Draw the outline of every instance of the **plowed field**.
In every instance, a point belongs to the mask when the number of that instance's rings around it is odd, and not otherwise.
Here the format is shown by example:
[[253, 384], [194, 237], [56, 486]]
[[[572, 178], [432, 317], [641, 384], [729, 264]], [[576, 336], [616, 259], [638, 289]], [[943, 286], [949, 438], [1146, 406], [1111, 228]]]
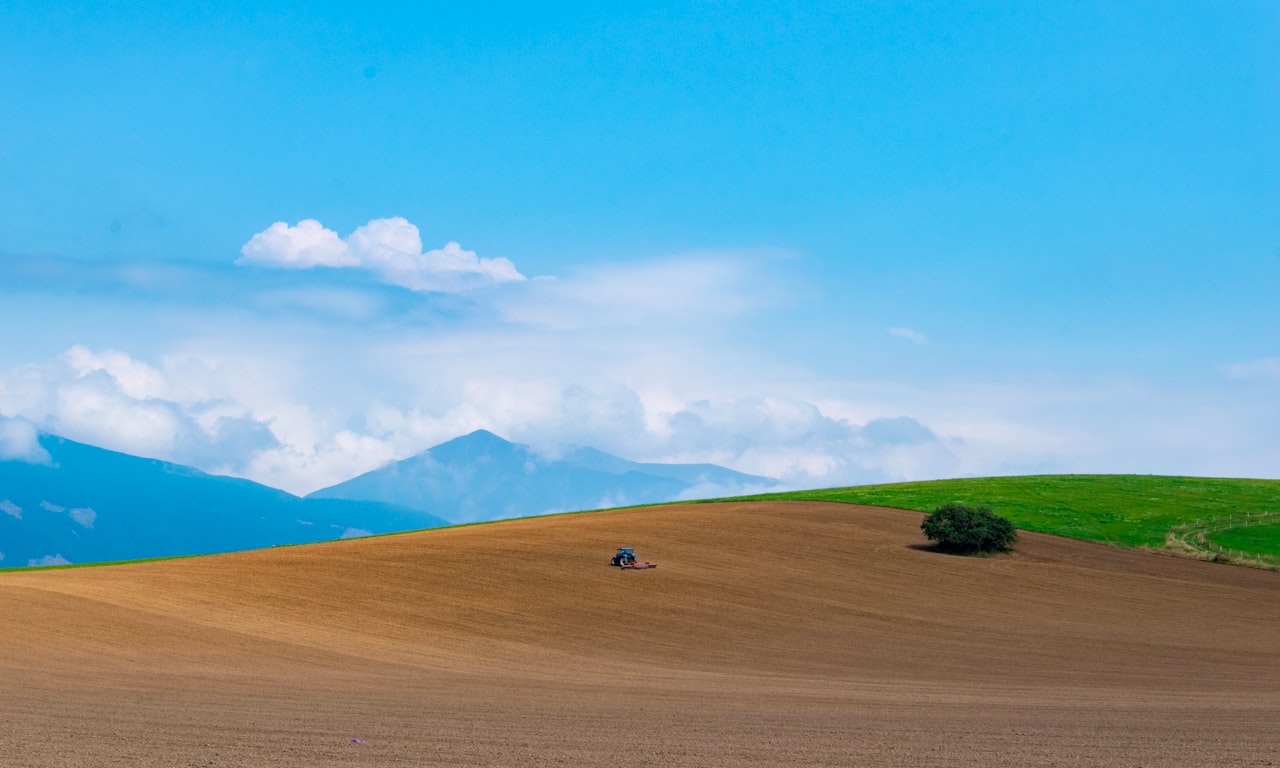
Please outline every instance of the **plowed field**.
[[[925, 549], [917, 513], [828, 503], [763, 502], [662, 507], [556, 517], [201, 558], [84, 569], [0, 573], [0, 766], [1121, 766], [1280, 766], [1280, 574], [1025, 534], [1013, 555], [976, 559], [946, 556]], [[606, 564], [619, 544], [660, 565], [657, 569], [625, 573]]]

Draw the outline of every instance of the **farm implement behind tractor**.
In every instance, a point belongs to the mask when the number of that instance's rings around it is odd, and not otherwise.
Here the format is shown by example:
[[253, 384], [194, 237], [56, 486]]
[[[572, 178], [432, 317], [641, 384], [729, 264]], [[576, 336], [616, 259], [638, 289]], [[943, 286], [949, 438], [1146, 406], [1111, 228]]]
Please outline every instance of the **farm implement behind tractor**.
[[621, 569], [632, 570], [656, 568], [657, 564], [646, 561], [642, 563], [638, 561], [632, 547], [619, 547], [618, 552], [611, 558], [611, 565], [620, 567]]

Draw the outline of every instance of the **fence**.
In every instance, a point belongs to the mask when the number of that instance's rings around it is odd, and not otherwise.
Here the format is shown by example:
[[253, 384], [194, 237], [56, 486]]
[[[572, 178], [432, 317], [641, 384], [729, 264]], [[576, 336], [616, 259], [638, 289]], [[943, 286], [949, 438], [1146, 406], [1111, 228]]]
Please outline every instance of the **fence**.
[[1237, 563], [1280, 567], [1280, 556], [1270, 554], [1231, 549], [1212, 542], [1209, 538], [1211, 534], [1238, 528], [1260, 525], [1280, 525], [1280, 512], [1250, 512], [1205, 520], [1199, 519], [1192, 523], [1175, 526], [1166, 536], [1166, 544], [1172, 548], [1186, 551], [1206, 558], [1230, 560]]

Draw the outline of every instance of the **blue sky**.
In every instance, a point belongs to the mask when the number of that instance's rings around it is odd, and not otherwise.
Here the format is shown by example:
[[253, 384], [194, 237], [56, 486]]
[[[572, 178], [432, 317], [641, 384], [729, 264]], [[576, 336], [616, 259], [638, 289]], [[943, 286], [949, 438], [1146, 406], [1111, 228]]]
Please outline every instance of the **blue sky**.
[[581, 441], [639, 460], [710, 461], [807, 485], [1039, 471], [1123, 471], [1277, 477], [1280, 447], [1280, 9], [1273, 3], [724, 3], [429, 7], [389, 3], [274, 5], [14, 2], [0, 8], [0, 407], [6, 452], [16, 456], [30, 428], [308, 492], [478, 427], [536, 445]]

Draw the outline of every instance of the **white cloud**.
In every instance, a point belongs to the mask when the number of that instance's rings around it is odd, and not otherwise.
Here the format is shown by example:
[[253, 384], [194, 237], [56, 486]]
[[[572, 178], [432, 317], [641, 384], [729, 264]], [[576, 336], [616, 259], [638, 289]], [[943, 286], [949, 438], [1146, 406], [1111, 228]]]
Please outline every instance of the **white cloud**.
[[[689, 284], [701, 286], [676, 322], [652, 318], [640, 297], [623, 303], [614, 324], [605, 329], [589, 324], [590, 311], [609, 313], [583, 286], [594, 286], [610, 296], [625, 296], [630, 277], [649, 275], [642, 293], [660, 302], [663, 282], [677, 282], [678, 264], [671, 259], [652, 271], [620, 269], [606, 280], [598, 270], [581, 286], [570, 276], [554, 298], [578, 301], [562, 328], [517, 323], [433, 327], [429, 334], [411, 327], [378, 338], [324, 326], [301, 336], [295, 328], [254, 327], [258, 335], [212, 346], [207, 340], [189, 344], [192, 349], [145, 362], [121, 352], [74, 347], [55, 361], [0, 374], [0, 408], [26, 415], [47, 431], [109, 448], [238, 475], [297, 493], [314, 491], [478, 428], [487, 428], [514, 440], [542, 446], [564, 443], [588, 444], [636, 461], [711, 462], [805, 486], [936, 477], [967, 469], [974, 441], [968, 425], [938, 430], [939, 417], [919, 410], [932, 394], [876, 399], [842, 385], [834, 394], [793, 382], [794, 373], [772, 361], [749, 327], [751, 308], [768, 307], [770, 281], [729, 263], [710, 266], [702, 257]], [[938, 433], [965, 436], [963, 451]], [[721, 302], [721, 291], [741, 295]]]
[[4, 500], [0, 500], [0, 511], [13, 517], [19, 520], [22, 520], [22, 508], [15, 504], [10, 500], [6, 499]]
[[900, 327], [890, 327], [887, 332], [891, 335], [906, 339], [917, 345], [921, 345], [926, 344], [928, 340], [926, 335], [918, 331], [912, 329]]
[[[481, 427], [534, 446], [583, 443], [638, 461], [713, 462], [801, 487], [1026, 471], [1163, 471], [1274, 474], [1280, 417], [1275, 405], [1179, 400], [1166, 389], [1087, 378], [1018, 377], [950, 380], [940, 375], [912, 376], [858, 352], [862, 341], [848, 323], [828, 332], [794, 320], [800, 292], [787, 287], [786, 269], [770, 254], [704, 253], [621, 264], [598, 264], [465, 296], [428, 298], [360, 282], [229, 269], [248, 289], [221, 294], [252, 297], [229, 309], [195, 306], [166, 343], [126, 350], [74, 346], [49, 361], [0, 371], [0, 413], [24, 417], [41, 430], [96, 445], [241, 476], [298, 493], [310, 492]], [[448, 271], [484, 276], [484, 261], [462, 251], [427, 265], [418, 230], [402, 218], [373, 221], [342, 242], [361, 267], [422, 288]], [[1255, 360], [1232, 373], [1263, 376], [1276, 364]]]
[[375, 219], [356, 229], [347, 239], [349, 246], [353, 252], [359, 254], [358, 261], [365, 264], [387, 264], [402, 258], [422, 253], [423, 247], [419, 229], [401, 216], [379, 219]]
[[91, 508], [72, 508], [69, 513], [72, 520], [83, 527], [92, 529], [97, 516], [96, 511]]
[[79, 379], [101, 371], [112, 379], [117, 390], [122, 394], [135, 400], [144, 400], [163, 396], [166, 384], [160, 371], [121, 352], [109, 349], [99, 353], [95, 353], [80, 345], [74, 345], [63, 354], [62, 358]]
[[236, 263], [285, 268], [336, 267], [354, 267], [370, 270], [384, 282], [422, 292], [457, 293], [480, 287], [526, 280], [507, 258], [481, 258], [473, 251], [465, 250], [457, 242], [448, 242], [441, 248], [424, 251], [419, 229], [401, 216], [373, 220], [358, 228], [345, 240], [313, 219], [303, 220], [293, 227], [278, 221], [255, 235], [241, 248], [242, 256]]
[[[52, 458], [40, 444], [38, 430], [32, 422], [24, 418], [7, 418], [0, 415], [0, 461], [18, 461], [37, 464], [48, 464]], [[7, 410], [0, 401], [0, 411]]]
[[730, 401], [691, 403], [669, 417], [670, 435], [657, 446], [665, 451], [662, 461], [713, 461], [745, 472], [778, 478], [794, 488], [917, 479], [951, 474], [958, 462], [944, 441], [924, 424], [907, 417], [874, 420], [864, 425], [832, 417], [810, 402], [787, 398], [750, 398]]
[[324, 419], [303, 406], [293, 404], [287, 361], [261, 365], [250, 359], [233, 360], [176, 356], [164, 359], [160, 365], [149, 365], [116, 351], [94, 352], [75, 346], [65, 354], [42, 365], [27, 365], [0, 376], [0, 408], [14, 410], [40, 425], [45, 431], [108, 449], [198, 466], [208, 471], [245, 474], [255, 461], [270, 463], [269, 451], [276, 450], [290, 454], [299, 468], [287, 474], [286, 481], [306, 474], [306, 467], [334, 454], [342, 459], [329, 461], [330, 471], [344, 472], [343, 464], [365, 456], [374, 462], [389, 454], [366, 441], [351, 440], [341, 431], [331, 438], [323, 437]]
[[254, 235], [241, 249], [242, 256], [238, 263], [287, 268], [305, 269], [318, 266], [337, 267], [358, 266], [359, 260], [352, 254], [348, 245], [333, 231], [326, 228], [317, 220], [306, 218], [293, 227], [284, 222], [276, 222], [266, 229]]
[[118, 351], [93, 352], [77, 345], [53, 360], [0, 373], [0, 408], [21, 414], [47, 432], [105, 448], [143, 456], [196, 465], [210, 471], [223, 471], [226, 457], [247, 455], [255, 449], [276, 443], [269, 427], [277, 404], [288, 399], [283, 390], [291, 383], [286, 362], [262, 363], [247, 356], [234, 361], [214, 356], [175, 355], [162, 358], [158, 365], [145, 363]]
[[70, 561], [66, 559], [60, 554], [54, 555], [47, 555], [41, 558], [35, 559], [29, 559], [27, 563], [28, 567], [45, 567], [50, 566], [71, 565]]
[[186, 419], [174, 403], [156, 398], [134, 398], [122, 389], [113, 378], [95, 372], [62, 383], [53, 394], [54, 431], [69, 426], [76, 436], [96, 445], [108, 446], [145, 456], [157, 456], [168, 453], [182, 434]]
[[52, 503], [46, 500], [42, 500], [39, 505], [44, 510], [55, 513], [61, 513], [65, 511], [66, 507]]
[[[344, 362], [340, 370], [324, 358], [313, 362], [282, 356], [270, 363], [210, 356], [173, 355], [149, 364], [117, 351], [95, 352], [81, 346], [42, 366], [27, 366], [0, 378], [0, 406], [19, 409], [50, 432], [103, 447], [243, 476], [300, 494], [330, 485], [478, 428], [488, 428], [511, 439], [543, 446], [564, 443], [591, 445], [634, 460], [712, 462], [802, 485], [862, 480], [907, 479], [944, 471], [954, 460], [933, 432], [911, 420], [865, 424], [833, 417], [803, 397], [694, 397], [707, 390], [706, 375], [720, 361], [692, 350], [654, 348], [641, 354], [629, 340], [611, 347], [606, 336], [595, 346], [593, 328], [577, 333], [583, 343], [550, 344], [538, 334], [515, 329], [508, 345], [493, 335], [489, 345], [373, 346], [356, 355], [333, 347]], [[672, 377], [691, 382], [673, 387]]]
[[[327, 356], [283, 354], [266, 361], [250, 346], [242, 356], [176, 354], [145, 362], [123, 354], [81, 350], [46, 363], [0, 373], [0, 410], [19, 412], [46, 431], [110, 448], [243, 476], [297, 493], [314, 491], [481, 427], [534, 446], [582, 443], [637, 461], [710, 462], [753, 474], [776, 477], [793, 487], [814, 487], [966, 475], [1075, 471], [1119, 471], [1268, 476], [1278, 457], [1267, 435], [1280, 424], [1279, 409], [1239, 408], [1207, 398], [1172, 399], [1139, 382], [1037, 378], [1002, 381], [793, 381], [789, 372], [756, 360], [756, 373], [730, 367], [742, 345], [700, 354], [700, 345], [663, 344], [665, 332], [644, 346], [626, 333], [597, 335], [596, 329], [548, 332], [516, 327], [477, 335], [464, 328], [407, 344], [412, 335], [359, 347], [339, 337], [325, 339]], [[145, 420], [150, 408], [166, 416], [154, 425]]]
[[[863, 425], [834, 418], [809, 401], [787, 398], [748, 398], [684, 401], [663, 392], [658, 396], [620, 384], [574, 384], [556, 389], [536, 382], [524, 387], [517, 381], [490, 381], [468, 387], [456, 405], [437, 415], [398, 412], [384, 405], [378, 413], [378, 429], [397, 434], [418, 433], [420, 448], [481, 427], [516, 441], [529, 443], [553, 456], [560, 444], [589, 445], [637, 461], [716, 463], [749, 473], [779, 478], [794, 487], [924, 478], [947, 474], [959, 464], [948, 442], [914, 419], [903, 417], [876, 420]], [[709, 487], [696, 491], [698, 496], [727, 495], [731, 489]], [[748, 493], [761, 489], [744, 487], [735, 492]]]
[[287, 429], [272, 423], [272, 428], [282, 439], [278, 445], [260, 450], [247, 457], [242, 457], [241, 469], [236, 473], [275, 487], [302, 494], [351, 478], [402, 457], [389, 441], [345, 430], [331, 436], [312, 430], [313, 424], [298, 423]]

